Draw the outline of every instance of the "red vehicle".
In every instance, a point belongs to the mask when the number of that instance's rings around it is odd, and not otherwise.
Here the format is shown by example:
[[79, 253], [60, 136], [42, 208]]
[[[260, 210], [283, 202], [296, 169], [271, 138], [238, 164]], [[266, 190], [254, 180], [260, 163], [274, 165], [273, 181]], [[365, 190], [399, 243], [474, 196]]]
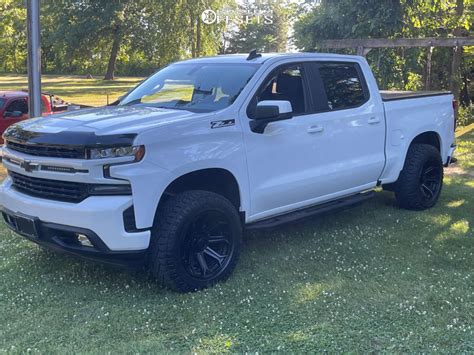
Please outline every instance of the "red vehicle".
[[[28, 92], [24, 91], [0, 91], [0, 137], [7, 127], [13, 124], [26, 119], [29, 118], [28, 113]], [[63, 101], [57, 99], [54, 95], [46, 94], [42, 94], [41, 101], [41, 110], [43, 116], [49, 115], [55, 112], [67, 109], [67, 105], [62, 102], [58, 105], [56, 101]], [[3, 143], [3, 138], [0, 138], [0, 143]]]

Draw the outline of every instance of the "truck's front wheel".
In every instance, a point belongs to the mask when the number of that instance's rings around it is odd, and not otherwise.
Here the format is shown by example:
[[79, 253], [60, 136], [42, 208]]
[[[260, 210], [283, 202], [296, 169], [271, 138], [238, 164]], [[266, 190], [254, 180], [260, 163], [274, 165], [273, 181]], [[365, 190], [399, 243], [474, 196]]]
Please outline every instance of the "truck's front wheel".
[[443, 165], [439, 151], [435, 147], [425, 144], [414, 144], [409, 148], [403, 169], [395, 185], [395, 195], [400, 207], [415, 210], [421, 210], [429, 208], [435, 205], [439, 197], [441, 191], [443, 180]]
[[232, 272], [236, 264], [240, 253], [242, 237], [242, 231], [240, 219], [236, 209], [227, 199], [217, 194], [206, 191], [187, 191], [170, 198], [157, 212], [155, 224], [153, 228], [150, 255], [150, 268], [153, 275], [161, 282], [172, 289], [182, 292], [187, 292], [209, 287], [220, 281], [227, 279]]

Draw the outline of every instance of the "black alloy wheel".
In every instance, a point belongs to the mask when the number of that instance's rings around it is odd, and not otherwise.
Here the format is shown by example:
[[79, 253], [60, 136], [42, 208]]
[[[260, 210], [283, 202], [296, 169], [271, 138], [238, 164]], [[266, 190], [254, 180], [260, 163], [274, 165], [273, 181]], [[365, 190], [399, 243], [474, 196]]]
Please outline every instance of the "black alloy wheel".
[[233, 237], [229, 219], [222, 212], [215, 210], [204, 211], [195, 217], [182, 232], [183, 233], [181, 245], [181, 262], [188, 275], [198, 280], [211, 280], [217, 278], [225, 270], [229, 263], [235, 247], [235, 238]]
[[421, 171], [420, 182], [420, 188], [422, 193], [428, 202], [436, 198], [439, 194], [441, 188], [442, 174], [443, 176], [442, 169], [436, 160], [431, 159], [425, 163]]

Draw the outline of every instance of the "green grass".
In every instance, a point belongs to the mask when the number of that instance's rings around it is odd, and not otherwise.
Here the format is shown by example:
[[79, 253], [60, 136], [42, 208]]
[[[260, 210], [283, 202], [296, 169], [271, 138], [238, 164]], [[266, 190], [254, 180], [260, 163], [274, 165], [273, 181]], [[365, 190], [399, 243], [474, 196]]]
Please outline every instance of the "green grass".
[[[107, 104], [107, 99], [110, 104], [137, 84], [144, 78], [134, 77], [118, 78], [113, 81], [106, 81], [99, 79], [87, 79], [83, 76], [67, 76], [45, 75], [42, 78], [42, 91], [54, 94], [71, 103], [92, 106], [101, 106]], [[7, 90], [28, 89], [27, 76], [9, 74], [7, 75], [0, 75], [0, 90]]]
[[30, 350], [45, 352], [167, 352], [172, 351], [223, 352], [265, 351], [330, 352], [434, 352], [466, 353], [474, 351], [474, 285], [473, 281], [474, 249], [474, 179], [471, 174], [474, 160], [474, 131], [460, 141], [460, 164], [456, 171], [447, 177], [442, 196], [436, 208], [423, 212], [414, 212], [397, 209], [392, 194], [383, 192], [363, 206], [271, 232], [259, 232], [246, 235], [243, 255], [233, 276], [225, 283], [204, 291], [182, 295], [165, 290], [141, 273], [122, 271], [45, 251], [9, 231], [3, 224], [0, 228], [0, 274], [0, 351], [24, 352]]
[[[438, 206], [428, 211], [414, 212], [397, 209], [392, 194], [384, 192], [362, 206], [270, 232], [254, 232], [246, 235], [243, 253], [235, 273], [227, 282], [209, 290], [183, 295], [163, 289], [144, 274], [114, 269], [46, 251], [16, 235], [0, 223], [0, 352], [113, 352], [266, 352], [279, 351], [308, 352], [437, 352], [463, 353], [474, 352], [474, 232], [474, 134], [472, 130], [459, 141], [459, 164], [449, 170]], [[106, 103], [105, 93], [118, 96], [141, 79], [126, 78], [111, 82], [60, 76], [45, 76], [43, 88], [76, 103], [96, 105]], [[26, 77], [0, 76], [0, 89], [26, 88]]]

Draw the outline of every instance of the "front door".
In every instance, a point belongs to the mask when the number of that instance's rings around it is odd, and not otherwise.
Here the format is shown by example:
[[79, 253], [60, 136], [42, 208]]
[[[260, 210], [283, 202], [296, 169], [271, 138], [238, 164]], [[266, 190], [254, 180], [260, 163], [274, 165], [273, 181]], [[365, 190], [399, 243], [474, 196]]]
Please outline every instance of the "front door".
[[[241, 120], [244, 127], [244, 135], [248, 166], [251, 205], [251, 209], [249, 221], [262, 218], [288, 210], [302, 204], [302, 201], [310, 200], [316, 196], [315, 176], [318, 162], [315, 150], [317, 149], [315, 135], [318, 128], [318, 118], [311, 114], [312, 108], [312, 100], [309, 92], [308, 77], [308, 69], [305, 63], [293, 64], [279, 66], [271, 72], [259, 89]], [[251, 110], [258, 102], [266, 100], [285, 100], [291, 103], [294, 117], [287, 120], [272, 122], [267, 125], [263, 132], [253, 132], [249, 126]]]
[[[20, 121], [28, 118], [28, 106], [26, 98], [19, 99], [15, 99], [7, 103], [2, 117], [0, 117], [0, 133], [2, 133], [11, 125]], [[3, 138], [0, 138], [1, 142], [3, 142]]]

